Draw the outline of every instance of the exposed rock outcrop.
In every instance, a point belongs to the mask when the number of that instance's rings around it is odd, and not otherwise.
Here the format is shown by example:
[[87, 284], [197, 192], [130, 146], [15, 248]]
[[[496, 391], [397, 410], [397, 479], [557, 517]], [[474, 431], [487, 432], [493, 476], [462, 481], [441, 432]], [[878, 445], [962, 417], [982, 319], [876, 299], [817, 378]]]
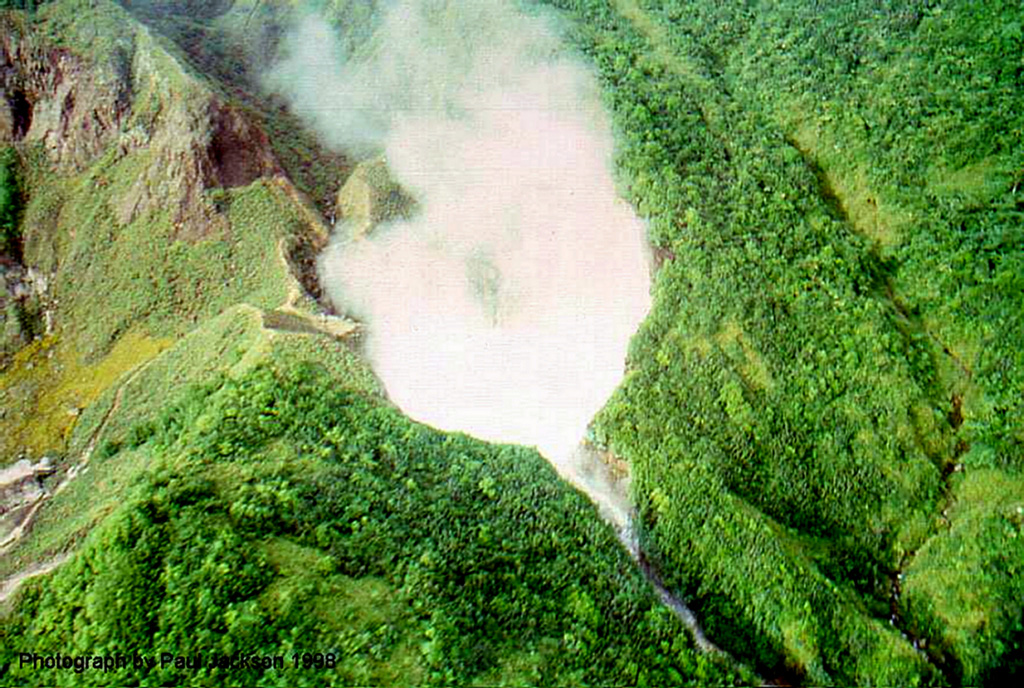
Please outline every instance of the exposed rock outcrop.
[[[174, 104], [160, 113], [145, 152], [147, 163], [138, 178], [114, 203], [115, 218], [122, 224], [128, 224], [138, 218], [171, 207], [179, 238], [197, 239], [226, 229], [226, 222], [203, 192], [213, 188], [232, 188], [247, 185], [259, 178], [279, 174], [280, 168], [273, 156], [265, 133], [248, 122], [237, 110], [211, 95], [205, 103], [197, 107]], [[134, 143], [130, 137], [123, 137], [124, 154], [130, 153]]]
[[145, 27], [135, 22], [116, 5], [92, 10], [125, 15], [111, 47], [82, 54], [48, 44], [44, 34], [14, 15], [0, 17], [0, 142], [41, 143], [56, 172], [80, 173], [113, 149], [111, 165], [135, 153], [145, 157], [135, 181], [111, 203], [115, 217], [122, 225], [152, 213], [169, 211], [180, 238], [198, 238], [226, 229], [226, 223], [204, 193], [207, 189], [237, 187], [280, 172], [265, 133], [169, 56]]
[[347, 223], [352, 239], [359, 239], [364, 237], [380, 223], [409, 217], [415, 210], [415, 200], [403, 190], [390, 174], [385, 158], [381, 156], [359, 164], [339, 191], [336, 205], [337, 217]]
[[8, 142], [14, 139], [15, 126], [14, 123], [14, 109], [9, 100], [13, 98], [13, 94], [9, 95], [4, 88], [0, 87], [0, 142]]
[[53, 306], [48, 288], [49, 282], [46, 275], [32, 268], [26, 268], [19, 264], [0, 259], [0, 368], [6, 361], [6, 357], [28, 343], [35, 336], [53, 334]]
[[0, 540], [5, 539], [17, 526], [27, 511], [48, 494], [42, 483], [43, 478], [53, 473], [55, 469], [48, 457], [44, 457], [35, 465], [26, 459], [21, 460], [6, 468], [0, 470]]
[[22, 141], [42, 143], [51, 161], [62, 171], [80, 171], [99, 155], [116, 135], [130, 103], [131, 80], [125, 78], [130, 70], [131, 44], [120, 45], [109, 53], [105, 65], [94, 64], [64, 48], [50, 45], [15, 16], [0, 17], [0, 93], [4, 94], [0, 108], [0, 142]]

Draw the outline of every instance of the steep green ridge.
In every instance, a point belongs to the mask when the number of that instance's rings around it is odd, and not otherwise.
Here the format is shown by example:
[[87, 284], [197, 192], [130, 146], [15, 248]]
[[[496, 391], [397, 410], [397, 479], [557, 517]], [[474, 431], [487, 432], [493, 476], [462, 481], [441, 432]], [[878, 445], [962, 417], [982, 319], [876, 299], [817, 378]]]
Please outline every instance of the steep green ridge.
[[[16, 336], [0, 371], [0, 462], [51, 453], [64, 469], [91, 455], [87, 468], [41, 508], [28, 535], [0, 558], [4, 578], [66, 552], [74, 555], [53, 574], [31, 580], [4, 610], [0, 685], [316, 685], [452, 683], [486, 685], [700, 685], [731, 683], [737, 671], [695, 651], [678, 621], [660, 605], [593, 509], [530, 450], [487, 445], [413, 424], [383, 403], [378, 382], [350, 344], [322, 333], [289, 263], [312, 254], [324, 231], [294, 185], [325, 207], [349, 168], [257, 90], [253, 52], [267, 54], [296, 6], [283, 0], [214, 3], [60, 0], [29, 13], [0, 11], [4, 51], [17, 47], [13, 82], [35, 106], [32, 126], [0, 143], [0, 228], [21, 243], [1, 250], [48, 278], [42, 301], [3, 316], [29, 333], [45, 331], [44, 310], [54, 318], [53, 332], [27, 346]], [[653, 310], [632, 344], [627, 380], [595, 423], [595, 436], [631, 463], [644, 549], [668, 585], [689, 599], [712, 641], [763, 671], [818, 685], [1002, 684], [1021, 674], [1023, 657], [1024, 457], [1024, 67], [1020, 3], [857, 2], [853, 3], [551, 0], [568, 18], [567, 28], [602, 79], [619, 134], [618, 168], [629, 198], [648, 219], [659, 262]], [[17, 670], [16, 652], [329, 652], [337, 654], [335, 671], [74, 674]], [[375, 3], [341, 0], [322, 5], [355, 41]]]
[[5, 622], [2, 662], [12, 662], [6, 685], [80, 685], [75, 673], [19, 669], [16, 652], [96, 654], [173, 652], [180, 655], [250, 653], [291, 655], [296, 652], [330, 652], [332, 668], [250, 671], [158, 669], [85, 674], [88, 685], [340, 686], [345, 685], [646, 685], [730, 683], [730, 670], [694, 649], [680, 621], [662, 606], [587, 499], [561, 482], [543, 458], [529, 449], [493, 446], [419, 426], [365, 395], [341, 389], [322, 369], [260, 366], [239, 378], [198, 387], [135, 435], [135, 441], [101, 459], [103, 463], [134, 462], [140, 454], [148, 465], [126, 492], [125, 500], [84, 541], [77, 555], [43, 584], [31, 581], [15, 614]]
[[[352, 388], [380, 391], [368, 367], [347, 344], [329, 335], [301, 288], [293, 256], [309, 254], [327, 238], [322, 221], [278, 169], [264, 134], [206, 80], [175, 55], [173, 44], [147, 30], [115, 3], [70, 1], [46, 4], [33, 13], [0, 11], [0, 49], [8, 66], [1, 77], [0, 125], [14, 118], [17, 126], [0, 128], [3, 144], [4, 221], [13, 223], [14, 244], [4, 246], [0, 259], [15, 278], [4, 317], [4, 357], [0, 365], [0, 465], [49, 455], [59, 469], [46, 486], [53, 492], [71, 470], [83, 469], [96, 446], [121, 441], [133, 424], [160, 411], [190, 386], [220, 375], [240, 374], [263, 360], [317, 360]], [[118, 504], [124, 488], [146, 464], [138, 461], [117, 472], [93, 466], [40, 509], [29, 511], [30, 533], [0, 557], [0, 570], [8, 576], [71, 548]]]
[[[992, 671], [1019, 672], [1022, 594], [1014, 578], [1024, 555], [1019, 535], [1022, 361], [1021, 206], [1017, 194], [1023, 163], [1019, 3], [953, 3], [938, 9], [917, 2], [852, 4], [671, 2], [564, 0], [577, 41], [599, 70], [622, 137], [618, 166], [635, 204], [648, 217], [661, 264], [652, 313], [632, 345], [630, 375], [596, 423], [599, 437], [632, 463], [646, 542], [670, 582], [690, 597], [713, 640], [766, 667], [786, 666], [814, 683], [905, 685], [941, 680], [977, 684]], [[888, 623], [894, 608], [904, 629], [925, 637], [928, 660]], [[902, 570], [908, 592], [893, 606], [891, 578]], [[965, 596], [962, 588], [975, 578], [986, 582]], [[967, 547], [967, 533], [986, 534]]]
[[[309, 210], [270, 160], [225, 160], [229, 144], [265, 153], [264, 142], [223, 98], [227, 82], [203, 75], [200, 62], [110, 3], [69, 0], [49, 4], [34, 15], [7, 15], [42, 74], [54, 44], [66, 53], [75, 102], [95, 106], [109, 128], [90, 140], [71, 125], [46, 138], [40, 123], [52, 94], [20, 75], [35, 108], [33, 128], [15, 142], [30, 188], [22, 222], [26, 263], [48, 276], [55, 332], [19, 350], [0, 375], [13, 412], [4, 415], [5, 459], [14, 459], [14, 447], [57, 456], [60, 468], [26, 536], [2, 553], [0, 571], [6, 580], [41, 564], [65, 561], [53, 573], [28, 579], [3, 607], [0, 685], [453, 685], [650, 685], [752, 682], [723, 658], [696, 651], [684, 626], [658, 599], [592, 505], [531, 450], [488, 445], [413, 424], [383, 402], [380, 385], [350, 344], [324, 333], [289, 268], [288, 249], [316, 244]], [[330, 653], [332, 666], [255, 673], [219, 670], [126, 670], [86, 674], [19, 667], [21, 652], [70, 655], [272, 653]], [[113, 98], [123, 98], [119, 113], [102, 109]]]
[[[258, 365], [316, 364], [340, 387], [382, 398], [381, 388], [364, 361], [345, 344], [327, 335], [276, 331], [266, 327], [267, 312], [243, 304], [225, 310], [116, 382], [81, 413], [68, 439], [68, 453], [74, 460], [92, 449], [98, 459], [105, 459], [126, 445], [137, 444], [145, 437], [147, 420], [158, 417], [164, 409], [178, 403], [197, 385], [208, 385], [247, 374]], [[128, 486], [147, 470], [148, 454], [133, 452], [118, 461], [95, 460], [37, 515], [30, 536], [0, 559], [0, 576], [8, 576], [73, 548], [120, 503]]]

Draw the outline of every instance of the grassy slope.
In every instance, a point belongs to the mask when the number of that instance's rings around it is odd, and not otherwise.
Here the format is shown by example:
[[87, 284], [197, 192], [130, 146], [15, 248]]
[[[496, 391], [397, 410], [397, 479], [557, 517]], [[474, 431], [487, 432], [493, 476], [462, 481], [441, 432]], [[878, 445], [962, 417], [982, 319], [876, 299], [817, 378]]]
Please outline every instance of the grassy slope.
[[[5, 412], [0, 419], [0, 455], [6, 460], [49, 453], [75, 465], [91, 446], [116, 446], [134, 424], [160, 411], [196, 383], [243, 372], [260, 362], [285, 359], [321, 361], [342, 384], [369, 392], [380, 391], [371, 372], [343, 343], [315, 332], [299, 335], [264, 329], [262, 312], [281, 305], [299, 287], [281, 257], [280, 246], [305, 240], [315, 229], [281, 184], [262, 179], [242, 188], [208, 190], [199, 201], [213, 209], [214, 231], [198, 239], [181, 237], [166, 208], [137, 212], [125, 223], [122, 208], [142, 179], [160, 190], [171, 208], [186, 190], [180, 177], [160, 172], [161, 145], [178, 145], [175, 165], [200, 151], [208, 132], [197, 128], [213, 93], [204, 80], [181, 65], [162, 43], [114, 5], [70, 1], [52, 4], [32, 18], [30, 40], [42, 47], [59, 45], [83, 61], [101, 80], [115, 79], [129, 65], [132, 101], [122, 123], [120, 140], [81, 170], [56, 171], [40, 147], [21, 143], [28, 203], [21, 218], [25, 262], [50, 278], [49, 300], [57, 305], [56, 332], [20, 350], [0, 372], [0, 394]], [[0, 561], [5, 576], [73, 547], [122, 500], [125, 488], [148, 465], [144, 459], [117, 464], [94, 464], [40, 511], [29, 536]]]
[[[963, 3], [930, 15], [916, 3], [811, 9], [804, 4], [565, 0], [580, 44], [601, 72], [622, 135], [619, 168], [666, 261], [657, 279], [654, 310], [633, 344], [631, 374], [598, 421], [599, 434], [633, 463], [637, 496], [649, 544], [673, 583], [689, 593], [716, 641], [770, 667], [781, 660], [814, 681], [871, 684], [912, 683], [940, 678], [888, 623], [892, 572], [921, 569], [913, 585], [916, 609], [900, 600], [907, 626], [931, 633], [944, 619], [955, 629], [932, 637], [928, 652], [952, 680], [974, 681], [1009, 659], [1019, 645], [1020, 592], [1003, 568], [966, 607], [958, 592], [925, 578], [958, 568], [964, 581], [1003, 560], [1020, 561], [1024, 552], [1010, 530], [954, 557], [949, 537], [983, 528], [995, 517], [985, 501], [951, 511], [954, 527], [947, 536], [940, 514], [949, 504], [990, 492], [1012, 503], [1020, 453], [1021, 321], [1019, 214], [1014, 195], [1021, 168], [1019, 27], [1012, 2], [981, 10]], [[946, 478], [960, 460], [989, 488], [971, 492]], [[919, 612], [930, 594], [938, 612]]]
[[[19, 216], [25, 263], [49, 278], [48, 302], [56, 307], [56, 332], [19, 350], [0, 371], [0, 457], [5, 461], [50, 454], [74, 464], [97, 442], [120, 441], [131, 424], [160, 410], [190, 385], [282, 357], [319, 360], [345, 383], [364, 390], [377, 389], [370, 370], [343, 344], [319, 334], [293, 335], [263, 329], [261, 312], [282, 305], [299, 287], [281, 256], [281, 246], [307, 241], [317, 230], [282, 182], [261, 179], [241, 188], [201, 190], [198, 205], [210, 212], [212, 230], [204, 236], [184, 237], [170, 210], [190, 193], [181, 173], [202, 150], [210, 132], [201, 128], [213, 93], [208, 84], [169, 53], [163, 40], [150, 34], [114, 4], [70, 1], [50, 4], [35, 15], [5, 18], [27, 28], [18, 33], [42, 56], [57, 47], [67, 51], [102, 83], [126, 80], [121, 90], [131, 95], [112, 145], [81, 169], [54, 166], [39, 144], [19, 143], [27, 206]], [[119, 501], [123, 487], [143, 463], [118, 475], [93, 469], [41, 512], [30, 536], [4, 557], [1, 567], [6, 575], [73, 545]], [[125, 213], [124, 206], [136, 203], [142, 183], [162, 196], [164, 204]]]
[[124, 499], [125, 488], [145, 472], [151, 452], [127, 452], [117, 461], [103, 461], [126, 445], [137, 445], [148, 431], [144, 421], [157, 417], [163, 409], [180, 401], [195, 385], [212, 384], [244, 375], [258, 365], [317, 363], [340, 387], [381, 398], [382, 389], [364, 362], [345, 344], [326, 335], [285, 333], [266, 329], [263, 324], [263, 311], [242, 303], [209, 320], [158, 355], [153, 356], [116, 384], [112, 384], [82, 412], [66, 440], [71, 456], [79, 457], [92, 445], [97, 448], [88, 470], [80, 475], [41, 511], [35, 522], [30, 535], [0, 560], [0, 576], [5, 576], [73, 548]]

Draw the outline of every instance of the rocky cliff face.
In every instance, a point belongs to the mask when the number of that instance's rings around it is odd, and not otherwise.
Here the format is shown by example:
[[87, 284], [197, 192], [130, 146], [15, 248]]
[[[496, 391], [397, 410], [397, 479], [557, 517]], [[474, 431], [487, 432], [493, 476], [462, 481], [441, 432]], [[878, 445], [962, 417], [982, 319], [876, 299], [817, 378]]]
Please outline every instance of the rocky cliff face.
[[4, 546], [13, 531], [15, 531], [21, 520], [32, 507], [48, 494], [42, 480], [55, 471], [48, 456], [44, 458], [35, 464], [27, 460], [22, 460], [0, 470], [0, 549]]
[[[37, 12], [0, 11], [0, 149], [13, 148], [26, 191], [16, 254], [0, 259], [0, 404], [10, 413], [0, 414], [0, 464], [19, 456], [61, 455], [74, 419], [60, 409], [85, 408], [141, 358], [116, 347], [127, 333], [146, 342], [178, 337], [237, 302], [265, 309], [300, 300], [294, 272], [308, 293], [314, 293], [312, 253], [327, 240], [322, 219], [282, 171], [260, 122], [212, 80], [190, 67], [180, 49], [110, 0], [62, 0], [42, 5]], [[82, 365], [106, 371], [100, 380], [83, 378]]]
[[168, 208], [172, 209], [172, 217], [179, 238], [195, 239], [226, 230], [225, 220], [203, 193], [210, 189], [246, 186], [261, 177], [273, 175], [279, 171], [264, 133], [252, 125], [236, 110], [212, 95], [206, 102], [192, 108], [172, 101], [170, 109], [160, 112], [152, 132], [128, 131], [122, 140], [120, 154], [127, 155], [134, 149], [143, 149], [147, 160], [137, 180], [112, 203], [116, 218], [122, 224], [128, 224], [140, 217]]
[[[45, 180], [89, 178], [116, 223], [121, 226], [166, 213], [173, 224], [175, 238], [193, 241], [209, 236], [227, 236], [231, 225], [207, 192], [212, 189], [240, 187], [280, 172], [266, 135], [205, 82], [190, 73], [168, 53], [161, 41], [114, 3], [69, 2], [45, 6], [36, 15], [0, 10], [0, 148], [13, 145], [24, 159], [30, 157]], [[3, 256], [0, 302], [2, 342], [0, 356], [8, 355], [34, 336], [52, 333], [57, 295], [39, 289], [39, 284], [56, 284], [57, 256], [30, 269], [39, 257], [38, 247], [69, 243], [58, 235], [87, 229], [70, 222], [58, 229], [64, 207], [54, 207], [41, 222], [22, 222], [21, 243], [29, 249], [26, 256], [19, 245]], [[122, 183], [111, 184], [106, 171], [120, 164], [131, 172]], [[111, 228], [88, 228], [111, 235]], [[42, 280], [26, 280], [35, 273]]]
[[0, 108], [0, 142], [42, 143], [51, 161], [62, 171], [80, 171], [107, 146], [119, 128], [131, 104], [131, 79], [129, 55], [123, 48], [113, 51], [104, 64], [89, 60], [52, 40], [40, 32], [36, 23], [21, 15], [0, 16], [0, 91], [4, 95]]
[[103, 36], [104, 46], [76, 46], [76, 51], [51, 41], [49, 34], [67, 35], [66, 18], [45, 10], [34, 20], [13, 14], [0, 18], [0, 143], [18, 143], [26, 147], [41, 146], [54, 171], [65, 174], [81, 173], [103, 155], [111, 155], [111, 163], [142, 150], [147, 158], [134, 183], [113, 202], [115, 216], [123, 225], [157, 210], [170, 209], [182, 237], [199, 238], [224, 225], [214, 207], [202, 196], [207, 189], [244, 186], [258, 178], [280, 172], [265, 134], [207, 86], [168, 57], [159, 41], [118, 7], [112, 4], [92, 11], [110, 13], [119, 24], [116, 37]]

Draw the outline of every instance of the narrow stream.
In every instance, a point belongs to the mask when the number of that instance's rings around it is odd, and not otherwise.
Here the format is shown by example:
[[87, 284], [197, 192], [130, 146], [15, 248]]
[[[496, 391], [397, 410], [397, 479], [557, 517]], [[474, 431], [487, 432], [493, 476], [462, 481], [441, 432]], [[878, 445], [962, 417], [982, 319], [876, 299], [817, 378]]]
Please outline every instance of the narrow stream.
[[630, 478], [624, 471], [612, 468], [601, 453], [586, 443], [581, 443], [573, 454], [572, 459], [567, 465], [556, 467], [564, 478], [589, 496], [598, 508], [602, 518], [614, 527], [621, 543], [628, 552], [665, 606], [672, 610], [690, 631], [698, 647], [703, 651], [715, 653], [722, 652], [704, 634], [696, 617], [683, 601], [665, 586], [659, 573], [644, 555], [634, 523], [635, 513], [629, 495]]

